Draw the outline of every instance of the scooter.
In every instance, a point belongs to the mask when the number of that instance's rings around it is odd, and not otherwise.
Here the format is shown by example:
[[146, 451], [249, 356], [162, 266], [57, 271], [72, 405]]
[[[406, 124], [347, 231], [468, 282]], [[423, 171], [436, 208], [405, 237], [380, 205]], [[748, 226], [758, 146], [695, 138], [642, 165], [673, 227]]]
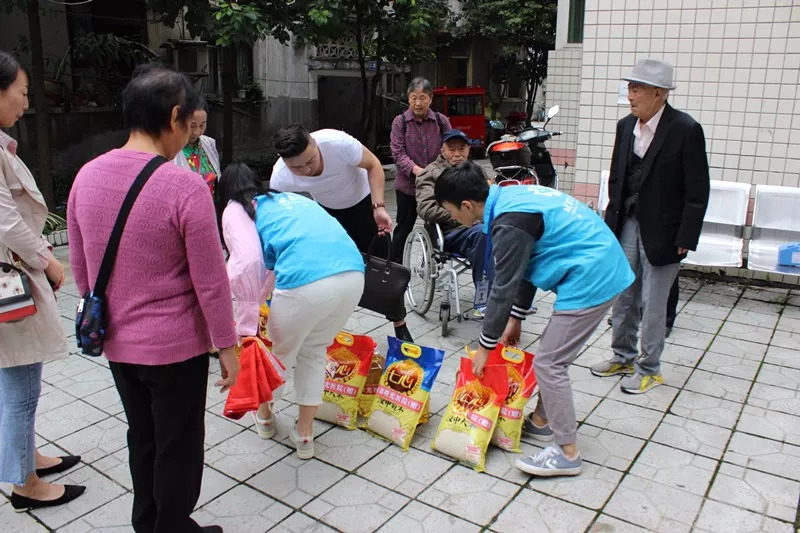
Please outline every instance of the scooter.
[[[542, 127], [527, 127], [516, 135], [503, 134], [499, 140], [492, 143], [487, 147], [486, 153], [496, 174], [493, 181], [500, 186], [515, 185], [540, 185], [556, 189], [558, 188], [558, 177], [549, 152], [544, 142], [562, 133], [547, 131], [547, 125], [551, 119], [557, 115], [560, 109], [557, 105], [547, 109], [547, 119]], [[491, 121], [490, 125], [493, 129], [504, 130], [504, 125], [499, 121]]]

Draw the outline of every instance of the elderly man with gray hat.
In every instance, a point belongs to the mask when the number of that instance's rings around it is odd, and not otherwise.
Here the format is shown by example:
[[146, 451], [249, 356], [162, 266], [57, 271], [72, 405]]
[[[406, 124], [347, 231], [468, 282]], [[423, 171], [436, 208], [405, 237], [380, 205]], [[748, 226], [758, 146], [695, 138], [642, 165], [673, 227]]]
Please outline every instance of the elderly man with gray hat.
[[[612, 359], [592, 366], [592, 373], [600, 377], [626, 375], [621, 384], [621, 391], [636, 394], [645, 392], [663, 383], [660, 361], [665, 342], [665, 326], [668, 295], [678, 274], [680, 261], [686, 257], [687, 251], [696, 249], [709, 197], [709, 173], [703, 129], [691, 116], [675, 109], [667, 102], [670, 90], [675, 89], [672, 64], [657, 59], [642, 59], [636, 63], [630, 76], [626, 77], [631, 114], [618, 121], [609, 180], [609, 201], [604, 220], [618, 237], [636, 277], [635, 283], [622, 293], [612, 309]], [[641, 324], [641, 356], [636, 348]]]

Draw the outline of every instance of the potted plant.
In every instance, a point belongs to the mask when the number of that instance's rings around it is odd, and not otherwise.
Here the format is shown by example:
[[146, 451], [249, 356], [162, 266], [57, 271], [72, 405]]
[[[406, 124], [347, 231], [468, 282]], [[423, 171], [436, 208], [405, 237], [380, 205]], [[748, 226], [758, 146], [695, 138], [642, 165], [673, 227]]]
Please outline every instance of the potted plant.
[[44, 58], [44, 65], [46, 72], [44, 82], [45, 94], [49, 105], [55, 107], [59, 107], [63, 105], [67, 91], [65, 84], [60, 79], [65, 69], [68, 55], [72, 47], [69, 47], [61, 57], [52, 55]]
[[261, 85], [251, 78], [244, 86], [243, 89], [245, 93], [245, 98], [254, 104], [261, 104], [265, 99], [265, 97]]
[[111, 105], [127, 82], [130, 74], [137, 65], [158, 59], [158, 55], [151, 50], [144, 44], [111, 34], [86, 33], [76, 38], [73, 48], [73, 56], [76, 65], [88, 69], [90, 73], [82, 76], [93, 81], [82, 84], [80, 92], [88, 92], [86, 98], [88, 105], [94, 104], [99, 106]]
[[48, 241], [54, 246], [59, 246], [68, 244], [67, 227], [67, 223], [64, 218], [54, 213], [48, 213], [43, 232]]
[[238, 87], [238, 98], [244, 100], [247, 96], [247, 87], [249, 84], [251, 79], [246, 71], [240, 69], [238, 73], [237, 85]]

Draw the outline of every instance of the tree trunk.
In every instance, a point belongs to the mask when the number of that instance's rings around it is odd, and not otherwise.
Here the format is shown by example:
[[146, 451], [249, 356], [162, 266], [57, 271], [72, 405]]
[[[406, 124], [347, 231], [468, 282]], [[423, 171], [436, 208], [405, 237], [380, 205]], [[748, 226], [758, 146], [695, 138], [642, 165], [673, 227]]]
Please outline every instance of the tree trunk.
[[383, 63], [382, 57], [383, 47], [383, 35], [380, 29], [378, 29], [376, 52], [376, 69], [372, 79], [371, 87], [369, 95], [370, 100], [367, 121], [365, 127], [365, 136], [366, 144], [371, 150], [375, 150], [377, 142], [378, 112], [382, 104], [381, 100], [378, 96], [378, 89], [382, 83]]
[[223, 48], [223, 77], [222, 81], [223, 97], [223, 129], [222, 152], [222, 167], [233, 161], [233, 114], [232, 103], [235, 78], [234, 66], [235, 51], [234, 47], [230, 45]]
[[51, 169], [50, 124], [48, 103], [45, 92], [44, 77], [44, 65], [41, 27], [39, 13], [39, 0], [28, 0], [27, 5], [27, 10], [32, 58], [32, 75], [29, 81], [32, 90], [35, 113], [36, 137], [38, 161], [38, 184], [47, 205], [52, 212], [55, 208], [55, 191]]
[[359, 124], [361, 131], [359, 134], [362, 140], [367, 141], [367, 134], [366, 125], [368, 121], [369, 105], [369, 83], [367, 75], [366, 62], [363, 39], [362, 17], [361, 12], [357, 10], [356, 15], [355, 39], [356, 43], [361, 80], [362, 92], [362, 101], [361, 114]]
[[526, 85], [527, 92], [526, 99], [526, 112], [531, 122], [533, 121], [533, 109], [535, 101], [536, 94], [539, 88], [539, 84], [533, 81], [529, 81]]

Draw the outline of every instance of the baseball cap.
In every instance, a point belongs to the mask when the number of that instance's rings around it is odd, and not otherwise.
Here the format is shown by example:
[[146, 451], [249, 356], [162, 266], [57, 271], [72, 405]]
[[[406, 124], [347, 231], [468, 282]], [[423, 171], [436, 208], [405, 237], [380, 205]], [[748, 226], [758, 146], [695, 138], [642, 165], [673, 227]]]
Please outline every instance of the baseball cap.
[[442, 137], [442, 142], [446, 142], [446, 141], [458, 138], [469, 144], [470, 141], [466, 134], [462, 131], [457, 129], [452, 129], [445, 133]]

